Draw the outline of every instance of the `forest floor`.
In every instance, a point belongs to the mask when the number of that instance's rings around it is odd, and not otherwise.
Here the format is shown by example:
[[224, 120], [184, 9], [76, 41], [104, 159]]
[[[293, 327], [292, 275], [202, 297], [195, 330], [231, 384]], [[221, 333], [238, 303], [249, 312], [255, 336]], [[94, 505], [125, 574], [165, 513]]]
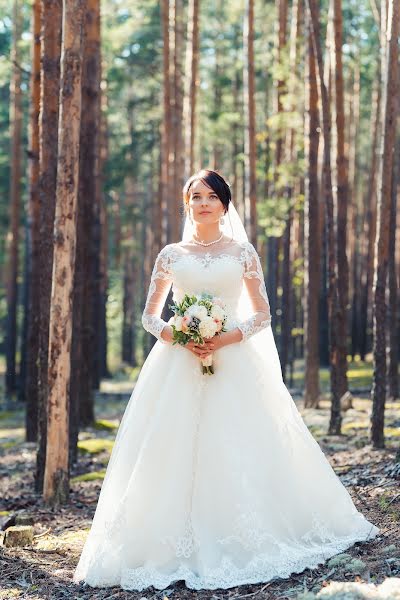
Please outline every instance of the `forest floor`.
[[[354, 370], [349, 382], [353, 388], [353, 407], [343, 413], [343, 436], [326, 436], [329, 417], [329, 400], [323, 399], [319, 409], [304, 409], [300, 395], [301, 377], [295, 377], [294, 386], [289, 388], [307, 425], [325, 453], [335, 471], [347, 488], [358, 510], [381, 529], [379, 536], [367, 542], [357, 543], [344, 553], [313, 569], [307, 569], [286, 579], [278, 579], [262, 584], [243, 585], [225, 590], [188, 590], [182, 580], [163, 590], [152, 588], [139, 592], [127, 592], [118, 587], [103, 589], [93, 589], [84, 584], [77, 585], [72, 582], [72, 576], [93, 516], [106, 466], [117, 428], [133, 386], [132, 381], [121, 380], [103, 381], [96, 402], [96, 425], [81, 432], [79, 440], [79, 459], [73, 470], [70, 489], [70, 504], [58, 510], [46, 509], [40, 497], [33, 492], [33, 476], [35, 468], [35, 444], [25, 442], [23, 407], [0, 411], [0, 529], [17, 515], [31, 515], [34, 520], [34, 543], [22, 548], [8, 548], [0, 545], [0, 600], [8, 599], [59, 600], [67, 598], [75, 600], [114, 599], [152, 600], [183, 599], [215, 600], [224, 599], [309, 599], [334, 581], [374, 583], [378, 585], [389, 578], [400, 578], [400, 463], [395, 460], [400, 441], [400, 402], [386, 402], [386, 449], [374, 450], [368, 441], [368, 428], [371, 406], [368, 389], [362, 389], [364, 375]], [[365, 597], [372, 598], [400, 598], [400, 579], [389, 580], [399, 584], [399, 592]]]

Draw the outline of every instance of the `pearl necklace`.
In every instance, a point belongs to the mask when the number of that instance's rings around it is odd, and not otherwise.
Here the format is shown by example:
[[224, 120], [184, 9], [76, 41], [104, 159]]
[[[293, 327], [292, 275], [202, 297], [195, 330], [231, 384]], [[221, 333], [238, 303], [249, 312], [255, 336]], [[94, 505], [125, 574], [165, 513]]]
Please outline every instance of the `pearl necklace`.
[[217, 239], [213, 241], [207, 243], [200, 241], [198, 241], [193, 238], [192, 239], [194, 243], [204, 246], [209, 246], [218, 242], [222, 239], [223, 236], [223, 232], [222, 232], [220, 237]]

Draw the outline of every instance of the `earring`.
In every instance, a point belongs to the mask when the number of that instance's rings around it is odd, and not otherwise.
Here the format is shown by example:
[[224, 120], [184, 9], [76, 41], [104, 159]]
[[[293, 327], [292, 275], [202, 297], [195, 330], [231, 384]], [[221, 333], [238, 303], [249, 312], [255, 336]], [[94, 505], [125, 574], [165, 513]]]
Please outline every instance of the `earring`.
[[225, 221], [223, 216], [221, 216], [220, 219], [220, 221], [219, 221], [221, 225], [223, 225]]

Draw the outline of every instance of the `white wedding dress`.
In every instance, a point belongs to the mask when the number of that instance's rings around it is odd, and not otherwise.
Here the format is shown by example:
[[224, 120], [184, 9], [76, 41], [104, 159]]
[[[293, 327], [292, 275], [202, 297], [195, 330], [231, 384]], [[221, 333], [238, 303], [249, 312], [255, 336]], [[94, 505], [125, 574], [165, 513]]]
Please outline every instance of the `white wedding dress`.
[[[357, 511], [349, 495], [304, 423], [282, 379], [279, 360], [270, 325], [269, 304], [259, 257], [251, 243], [234, 241], [221, 253], [202, 248], [190, 251], [182, 243], [166, 245], [160, 252], [155, 263], [142, 321], [144, 327], [158, 338], [144, 363], [119, 428], [91, 528], [74, 575], [75, 583], [83, 580], [93, 587], [120, 586], [127, 590], [142, 590], [149, 586], [161, 589], [178, 580], [184, 580], [190, 589], [228, 588], [242, 584], [263, 582], [314, 567], [358, 541], [365, 541], [375, 537], [380, 530]], [[229, 311], [227, 329], [239, 327], [242, 332], [241, 342], [228, 345], [214, 352], [214, 375], [202, 375], [199, 359], [184, 347], [166, 342], [160, 336], [166, 323], [159, 317], [172, 283], [175, 301], [187, 293], [208, 292], [223, 298]], [[245, 321], [239, 319], [237, 311], [239, 295], [246, 285], [255, 313]], [[263, 356], [256, 342], [262, 331], [269, 336], [269, 356]]]

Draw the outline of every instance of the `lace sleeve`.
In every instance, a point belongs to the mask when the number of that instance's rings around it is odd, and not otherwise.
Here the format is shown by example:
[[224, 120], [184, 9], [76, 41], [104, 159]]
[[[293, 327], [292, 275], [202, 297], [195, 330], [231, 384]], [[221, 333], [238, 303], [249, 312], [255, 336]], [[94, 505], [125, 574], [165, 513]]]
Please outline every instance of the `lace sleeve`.
[[165, 246], [159, 253], [156, 258], [151, 277], [148, 293], [144, 310], [142, 314], [142, 324], [145, 329], [156, 337], [161, 343], [169, 343], [161, 337], [162, 331], [167, 323], [160, 316], [170, 289], [172, 281], [172, 277], [170, 269], [170, 246]]
[[248, 241], [245, 253], [245, 264], [244, 281], [254, 310], [254, 314], [246, 320], [239, 324], [238, 327], [242, 333], [241, 343], [245, 341], [261, 330], [271, 325], [271, 319], [270, 306], [264, 280], [264, 276], [259, 256], [253, 245]]

